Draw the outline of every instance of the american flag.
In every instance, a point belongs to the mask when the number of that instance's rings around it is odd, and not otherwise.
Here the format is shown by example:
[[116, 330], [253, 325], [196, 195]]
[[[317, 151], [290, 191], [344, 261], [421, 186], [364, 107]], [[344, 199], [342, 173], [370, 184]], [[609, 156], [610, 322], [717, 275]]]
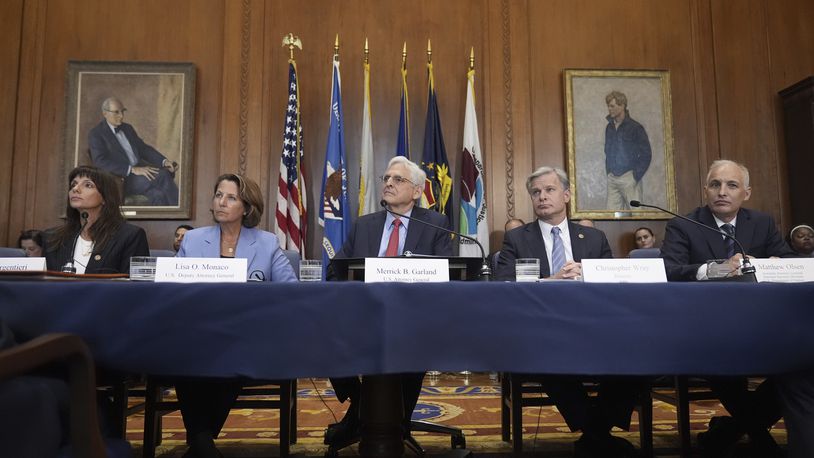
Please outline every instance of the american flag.
[[289, 66], [289, 96], [286, 110], [284, 140], [280, 166], [279, 185], [276, 214], [277, 226], [276, 233], [283, 249], [295, 250], [299, 251], [301, 257], [305, 258], [305, 243], [307, 231], [306, 189], [304, 155], [298, 95], [298, 82], [296, 64], [292, 61]]

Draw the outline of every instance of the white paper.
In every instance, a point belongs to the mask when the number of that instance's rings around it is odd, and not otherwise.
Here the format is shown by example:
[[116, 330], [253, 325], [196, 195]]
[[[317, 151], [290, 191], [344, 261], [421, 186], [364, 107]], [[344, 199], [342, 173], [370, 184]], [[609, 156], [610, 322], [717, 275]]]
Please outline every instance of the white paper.
[[758, 282], [810, 282], [814, 281], [814, 258], [777, 258], [775, 259], [750, 259], [750, 263], [755, 267], [755, 271]]
[[156, 263], [155, 282], [202, 283], [247, 282], [247, 260], [243, 258], [198, 258], [158, 257]]
[[449, 282], [449, 259], [414, 258], [365, 258], [365, 283], [384, 282], [405, 282], [410, 283], [433, 282]]
[[581, 260], [583, 281], [595, 283], [660, 283], [667, 282], [663, 259], [659, 258], [626, 258], [624, 259], [585, 259]]
[[0, 258], [0, 271], [46, 271], [46, 261], [44, 257], [6, 257], [4, 258]]

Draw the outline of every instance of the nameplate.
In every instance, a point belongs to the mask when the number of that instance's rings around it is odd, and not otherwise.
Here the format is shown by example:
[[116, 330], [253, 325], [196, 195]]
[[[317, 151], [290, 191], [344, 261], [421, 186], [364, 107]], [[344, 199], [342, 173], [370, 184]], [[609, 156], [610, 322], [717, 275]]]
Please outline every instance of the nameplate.
[[46, 271], [46, 261], [44, 257], [7, 257], [5, 258], [0, 258], [0, 271]]
[[158, 257], [156, 263], [155, 282], [200, 283], [247, 282], [247, 260], [243, 258], [228, 259], [224, 258], [196, 258]]
[[583, 278], [583, 282], [600, 283], [660, 283], [667, 282], [663, 259], [659, 258], [638, 258], [634, 259], [585, 259], [581, 260]]
[[750, 259], [751, 264], [755, 267], [756, 278], [758, 282], [810, 282], [814, 281], [814, 258], [776, 258], [774, 259]]
[[410, 258], [365, 258], [365, 283], [384, 282], [400, 282], [413, 283], [436, 282], [449, 282], [449, 259]]

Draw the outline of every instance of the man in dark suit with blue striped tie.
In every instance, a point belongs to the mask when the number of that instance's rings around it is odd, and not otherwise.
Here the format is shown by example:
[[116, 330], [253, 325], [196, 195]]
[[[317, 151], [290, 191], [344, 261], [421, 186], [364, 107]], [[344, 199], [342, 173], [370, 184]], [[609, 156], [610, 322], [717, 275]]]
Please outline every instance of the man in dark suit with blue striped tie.
[[[704, 225], [719, 229], [738, 239], [748, 256], [759, 258], [776, 257], [794, 257], [793, 251], [787, 246], [770, 215], [741, 207], [751, 196], [749, 172], [745, 166], [730, 160], [716, 160], [710, 165], [704, 187], [706, 205], [693, 210], [687, 217]], [[750, 447], [755, 456], [768, 457], [779, 456], [780, 452], [768, 429], [781, 418], [781, 406], [776, 394], [775, 379], [769, 378], [754, 391], [749, 392], [746, 377], [717, 377], [710, 379], [711, 388], [732, 417], [713, 417], [708, 431], [698, 435], [699, 443], [705, 456], [723, 456], [730, 452], [736, 442], [747, 433], [750, 438]], [[664, 260], [668, 281], [706, 280], [711, 277], [712, 269], [737, 276], [743, 257], [736, 249], [734, 240], [679, 218], [674, 218], [667, 223], [661, 254]]]
[[[515, 280], [515, 260], [521, 258], [536, 258], [540, 260], [540, 276], [560, 279], [576, 279], [582, 275], [581, 259], [612, 258], [612, 253], [605, 235], [602, 231], [568, 221], [566, 207], [571, 198], [569, 181], [563, 169], [551, 167], [539, 167], [527, 180], [526, 185], [538, 220], [506, 232], [496, 271], [496, 278], [500, 280]], [[637, 392], [643, 387], [637, 379], [628, 377], [602, 378], [599, 384], [598, 395], [593, 403], [579, 377], [547, 376], [542, 381], [543, 388], [556, 405], [572, 431], [580, 430], [583, 434], [575, 444], [575, 457], [611, 456], [624, 458], [637, 456], [637, 452], [631, 443], [622, 438], [611, 436], [610, 431], [614, 425], [628, 430]]]

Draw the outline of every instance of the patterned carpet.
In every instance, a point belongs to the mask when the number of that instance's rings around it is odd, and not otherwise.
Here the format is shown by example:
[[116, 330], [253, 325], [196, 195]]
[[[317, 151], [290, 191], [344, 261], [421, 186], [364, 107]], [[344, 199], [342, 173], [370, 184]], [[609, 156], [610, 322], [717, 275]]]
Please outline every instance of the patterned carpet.
[[[435, 377], [427, 376], [414, 417], [461, 428], [466, 436], [467, 448], [480, 457], [512, 457], [510, 444], [501, 440], [499, 382], [488, 374], [476, 374], [468, 376], [457, 374], [443, 374]], [[292, 446], [292, 455], [300, 457], [318, 457], [324, 455], [323, 435], [326, 425], [342, 417], [345, 407], [337, 401], [326, 379], [301, 379], [298, 385], [298, 442]], [[232, 411], [218, 442], [218, 446], [226, 457], [254, 458], [279, 456], [279, 412], [275, 410], [242, 409]], [[524, 409], [524, 456], [570, 457], [573, 443], [579, 436], [571, 433], [554, 407], [531, 407]], [[675, 408], [663, 402], [654, 401], [654, 446], [658, 457], [677, 457], [678, 443]], [[186, 449], [183, 425], [179, 413], [175, 412], [164, 417], [163, 442], [157, 449], [156, 457], [181, 457]], [[696, 401], [691, 404], [691, 425], [693, 441], [697, 432], [704, 431], [711, 416], [726, 414], [717, 401]], [[431, 455], [441, 455], [450, 449], [450, 437], [416, 432], [415, 437]], [[143, 416], [139, 414], [128, 417], [127, 438], [134, 446], [134, 456], [141, 456]], [[639, 446], [638, 419], [634, 413], [631, 432], [615, 432]], [[772, 432], [779, 443], [786, 443], [782, 422]], [[341, 456], [354, 456], [358, 453], [354, 446], [341, 452]]]

